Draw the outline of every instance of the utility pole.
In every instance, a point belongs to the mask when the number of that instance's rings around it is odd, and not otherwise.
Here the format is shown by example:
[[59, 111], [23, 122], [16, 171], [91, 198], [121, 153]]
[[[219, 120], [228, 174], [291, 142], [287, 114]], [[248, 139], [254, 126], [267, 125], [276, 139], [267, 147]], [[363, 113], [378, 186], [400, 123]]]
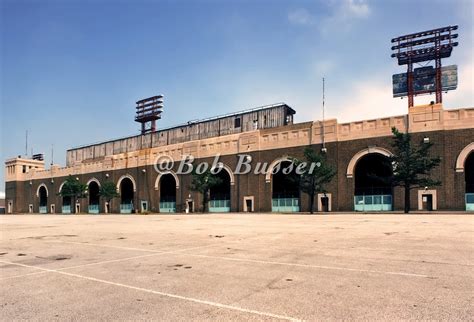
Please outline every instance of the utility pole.
[[322, 128], [322, 147], [321, 152], [326, 153], [327, 151], [327, 149], [325, 145], [325, 79], [323, 76], [322, 80], [323, 84], [321, 85], [323, 86], [322, 93], [322, 109], [323, 113]]

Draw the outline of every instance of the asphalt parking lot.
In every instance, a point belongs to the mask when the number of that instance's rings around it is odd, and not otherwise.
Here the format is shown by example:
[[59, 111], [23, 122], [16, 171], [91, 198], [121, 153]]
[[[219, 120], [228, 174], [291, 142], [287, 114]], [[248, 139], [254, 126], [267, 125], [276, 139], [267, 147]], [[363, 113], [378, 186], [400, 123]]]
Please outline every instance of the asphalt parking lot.
[[1, 320], [101, 320], [106, 319], [135, 320], [253, 320], [418, 319], [471, 320], [473, 315], [474, 266], [474, 216], [461, 215], [268, 215], [215, 214], [207, 215], [34, 215], [0, 216], [1, 230], [0, 260], [1, 274]]

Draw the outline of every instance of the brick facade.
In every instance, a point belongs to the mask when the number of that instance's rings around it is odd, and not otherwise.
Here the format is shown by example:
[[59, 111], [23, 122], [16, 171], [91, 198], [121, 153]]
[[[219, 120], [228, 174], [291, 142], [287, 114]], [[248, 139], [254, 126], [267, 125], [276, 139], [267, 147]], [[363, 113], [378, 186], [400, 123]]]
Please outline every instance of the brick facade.
[[[402, 128], [417, 118], [426, 126], [414, 123], [413, 128], [418, 126], [422, 129], [411, 131], [414, 142], [422, 142], [425, 137], [433, 144], [432, 155], [441, 157], [441, 164], [433, 173], [433, 177], [442, 181], [442, 187], [429, 187], [436, 190], [437, 198], [437, 210], [464, 210], [465, 179], [464, 172], [456, 171], [456, 163], [462, 151], [474, 141], [474, 109], [456, 110], [465, 117], [463, 122], [449, 123], [448, 120], [436, 119], [433, 112], [427, 117], [425, 112], [398, 118], [387, 119], [339, 124], [335, 121], [302, 123], [289, 126], [243, 133], [236, 137], [203, 140], [188, 146], [184, 143], [176, 149], [183, 155], [193, 151], [199, 156], [194, 164], [205, 161], [211, 163], [213, 154], [222, 153], [220, 161], [230, 168], [235, 169], [239, 156], [243, 154], [252, 156], [252, 166], [257, 162], [265, 162], [269, 164], [278, 159], [286, 156], [302, 158], [304, 148], [310, 146], [316, 150], [321, 150], [322, 144], [318, 130], [322, 126], [328, 127], [326, 144], [328, 161], [336, 168], [337, 174], [327, 188], [331, 195], [333, 211], [354, 211], [354, 178], [348, 177], [346, 173], [353, 157], [365, 149], [376, 151], [380, 149], [391, 150], [390, 126]], [[87, 164], [76, 164], [71, 167], [36, 171], [30, 173], [7, 177], [6, 188], [6, 200], [12, 202], [13, 212], [24, 213], [29, 212], [29, 205], [33, 205], [33, 211], [38, 212], [39, 205], [38, 188], [42, 183], [48, 187], [48, 213], [54, 203], [56, 212], [61, 212], [62, 198], [58, 195], [60, 187], [68, 175], [72, 175], [84, 183], [95, 177], [100, 183], [111, 181], [116, 184], [121, 176], [130, 175], [135, 181], [137, 188], [134, 194], [134, 205], [139, 205], [140, 200], [148, 201], [150, 211], [159, 212], [160, 190], [154, 188], [158, 175], [153, 166], [153, 157], [161, 153], [149, 149], [138, 151], [134, 154], [121, 155], [109, 160], [98, 161], [94, 166]], [[256, 174], [234, 175], [235, 181], [231, 186], [231, 212], [244, 211], [244, 197], [254, 197], [254, 211], [267, 212], [272, 211], [272, 182], [267, 182], [264, 174]], [[179, 187], [176, 191], [177, 212], [184, 212], [186, 202], [190, 194], [197, 210], [201, 202], [201, 197], [198, 193], [190, 191], [191, 175], [178, 175]], [[403, 191], [397, 187], [393, 193], [393, 202], [394, 210], [403, 210]], [[309, 211], [309, 201], [307, 195], [300, 194], [301, 211]], [[412, 190], [411, 209], [418, 209], [418, 190]], [[114, 199], [111, 205], [111, 212], [119, 212], [120, 199]], [[80, 202], [82, 213], [87, 210], [88, 200], [83, 198]], [[355, 131], [353, 135], [345, 136], [345, 128]], [[335, 126], [337, 134], [330, 131], [330, 126]], [[101, 200], [100, 209], [104, 212], [104, 202]], [[290, 142], [282, 145], [280, 139]], [[171, 171], [177, 171], [177, 163]], [[174, 155], [175, 160], [179, 160], [179, 155]], [[437, 112], [448, 112], [438, 108]], [[452, 118], [453, 113], [444, 115]], [[443, 122], [443, 126], [439, 126], [438, 122]], [[358, 126], [363, 127], [359, 132]]]

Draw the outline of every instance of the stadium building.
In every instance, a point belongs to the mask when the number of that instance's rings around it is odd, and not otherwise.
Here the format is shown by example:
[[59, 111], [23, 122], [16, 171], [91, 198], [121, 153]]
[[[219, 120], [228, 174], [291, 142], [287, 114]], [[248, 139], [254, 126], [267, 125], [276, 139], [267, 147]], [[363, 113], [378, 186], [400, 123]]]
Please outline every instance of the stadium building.
[[[383, 160], [391, 155], [391, 127], [411, 133], [415, 142], [433, 142], [431, 155], [441, 157], [441, 163], [433, 173], [433, 177], [442, 181], [442, 186], [421, 188], [412, 191], [411, 210], [474, 210], [474, 108], [465, 108], [444, 110], [441, 103], [411, 107], [408, 114], [404, 115], [339, 124], [336, 119], [293, 123], [295, 111], [286, 104], [281, 103], [222, 116], [191, 122], [178, 126], [146, 132], [136, 136], [68, 149], [66, 167], [53, 165], [47, 170], [43, 160], [19, 157], [6, 160], [6, 213], [138, 213], [143, 212], [178, 213], [198, 211], [202, 196], [190, 189], [192, 175], [178, 173], [179, 161], [170, 170], [157, 173], [154, 164], [171, 160], [180, 161], [184, 156], [192, 155], [197, 163], [204, 162], [212, 163], [216, 154], [221, 154], [220, 160], [223, 170], [219, 174], [222, 183], [210, 191], [209, 212], [305, 212], [309, 210], [308, 195], [300, 192], [298, 185], [279, 173], [272, 175], [272, 169], [279, 164], [288, 164], [293, 157], [302, 158], [305, 146], [320, 151], [324, 147], [328, 160], [338, 171], [324, 194], [318, 194], [314, 203], [318, 211], [386, 211], [403, 210], [403, 190], [374, 180], [368, 173], [384, 174], [392, 171]], [[70, 198], [59, 196], [63, 183], [69, 175], [88, 185], [88, 195], [73, 205]], [[260, 163], [268, 165], [266, 173], [236, 174], [234, 170], [242, 155], [253, 164]], [[108, 180], [114, 183], [120, 196], [108, 204], [99, 197], [99, 187]]]

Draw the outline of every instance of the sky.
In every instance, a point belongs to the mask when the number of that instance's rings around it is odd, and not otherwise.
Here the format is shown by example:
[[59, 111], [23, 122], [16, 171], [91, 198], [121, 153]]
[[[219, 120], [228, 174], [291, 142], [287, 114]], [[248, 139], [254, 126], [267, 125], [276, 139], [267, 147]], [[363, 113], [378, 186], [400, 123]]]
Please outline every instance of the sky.
[[[28, 153], [44, 153], [49, 166], [54, 149], [54, 163], [65, 165], [66, 150], [72, 147], [140, 133], [138, 124], [133, 121], [136, 100], [163, 93], [165, 109], [157, 128], [278, 102], [285, 102], [297, 111], [295, 122], [322, 119], [322, 77], [326, 85], [326, 117], [345, 122], [407, 113], [407, 99], [392, 99], [391, 75], [406, 71], [391, 56], [391, 38], [404, 34], [457, 24], [460, 44], [443, 64], [458, 64], [459, 88], [443, 96], [445, 108], [473, 107], [474, 2], [470, 0], [384, 0], [271, 1], [267, 0], [189, 0], [167, 1], [137, 0], [81, 0], [0, 0], [0, 82], [1, 160], [25, 154], [25, 131], [29, 132]], [[424, 96], [415, 99], [416, 104], [429, 103], [434, 97]], [[3, 166], [0, 175], [0, 192], [4, 189]]]

